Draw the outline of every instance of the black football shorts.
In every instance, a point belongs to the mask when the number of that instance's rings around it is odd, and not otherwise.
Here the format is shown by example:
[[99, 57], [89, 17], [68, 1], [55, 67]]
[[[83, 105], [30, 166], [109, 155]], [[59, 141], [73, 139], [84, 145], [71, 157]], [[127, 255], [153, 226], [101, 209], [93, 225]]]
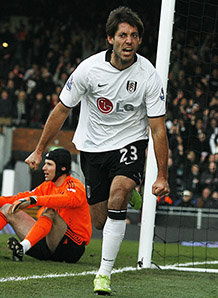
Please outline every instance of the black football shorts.
[[135, 181], [137, 185], [141, 184], [143, 176], [145, 164], [145, 150], [148, 144], [147, 140], [141, 140], [130, 144], [120, 149], [106, 152], [94, 153], [84, 152], [80, 152], [81, 167], [84, 175], [85, 176], [86, 192], [89, 205], [92, 205], [102, 201], [108, 200], [111, 183], [114, 177], [119, 175], [127, 177]]
[[46, 237], [41, 240], [37, 243], [29, 250], [26, 253], [26, 254], [39, 260], [47, 260], [60, 262], [75, 263], [80, 259], [83, 254], [85, 250], [85, 242], [80, 245], [77, 244], [71, 239], [66, 235], [65, 234], [56, 249], [54, 253], [51, 252], [46, 242]]

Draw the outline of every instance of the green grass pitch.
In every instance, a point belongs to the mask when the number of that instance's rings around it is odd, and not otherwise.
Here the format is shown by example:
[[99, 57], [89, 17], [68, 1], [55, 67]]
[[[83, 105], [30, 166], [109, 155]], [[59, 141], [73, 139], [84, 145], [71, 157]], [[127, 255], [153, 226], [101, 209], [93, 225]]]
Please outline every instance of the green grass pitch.
[[[24, 256], [23, 262], [13, 262], [11, 258], [11, 254], [6, 245], [9, 235], [1, 234], [0, 237], [0, 297], [80, 297], [84, 298], [89, 297], [94, 297], [93, 290], [93, 284], [94, 274], [99, 266], [101, 251], [101, 240], [97, 239], [92, 239], [84, 255], [77, 264], [72, 264], [38, 261], [28, 256]], [[133, 298], [150, 297], [218, 297], [218, 275], [214, 273], [184, 272], [172, 270], [148, 269], [144, 269], [112, 274], [112, 296], [117, 297], [129, 297]], [[138, 249], [138, 242], [124, 240], [122, 245], [115, 264], [115, 269], [119, 268], [130, 267], [136, 268]], [[178, 246], [173, 244], [165, 246], [157, 242], [153, 256], [154, 263], [160, 265], [177, 263], [178, 259]], [[193, 261], [192, 252], [187, 247], [180, 247], [180, 256], [179, 262], [190, 262], [190, 257]], [[205, 257], [205, 249], [201, 248], [195, 248], [195, 261], [202, 261]], [[218, 248], [211, 248], [208, 252], [211, 259], [218, 259]], [[162, 255], [164, 251], [167, 257], [165, 261]]]

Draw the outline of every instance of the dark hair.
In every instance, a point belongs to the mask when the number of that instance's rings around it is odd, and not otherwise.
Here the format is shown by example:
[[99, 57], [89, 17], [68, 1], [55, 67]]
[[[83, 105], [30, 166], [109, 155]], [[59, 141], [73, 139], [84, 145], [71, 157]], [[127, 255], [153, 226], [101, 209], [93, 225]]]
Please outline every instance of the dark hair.
[[106, 34], [112, 37], [114, 37], [120, 23], [127, 23], [132, 26], [136, 26], [138, 30], [139, 36], [141, 38], [143, 34], [144, 30], [144, 26], [143, 23], [135, 11], [134, 13], [130, 8], [122, 6], [121, 6], [117, 8], [113, 10], [112, 10], [108, 18], [106, 25]]

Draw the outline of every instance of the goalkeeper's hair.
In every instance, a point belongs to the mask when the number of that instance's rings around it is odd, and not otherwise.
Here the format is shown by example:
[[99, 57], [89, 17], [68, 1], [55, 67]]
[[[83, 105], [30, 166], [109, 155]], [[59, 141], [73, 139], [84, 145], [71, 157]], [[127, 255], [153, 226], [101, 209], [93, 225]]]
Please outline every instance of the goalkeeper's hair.
[[139, 35], [140, 39], [143, 35], [144, 31], [144, 26], [142, 21], [139, 17], [137, 13], [133, 11], [129, 8], [124, 6], [121, 6], [117, 8], [113, 10], [112, 10], [108, 18], [106, 25], [106, 34], [112, 37], [114, 37], [115, 34], [118, 29], [119, 24], [122, 23], [127, 23], [133, 27], [136, 26], [138, 30]]

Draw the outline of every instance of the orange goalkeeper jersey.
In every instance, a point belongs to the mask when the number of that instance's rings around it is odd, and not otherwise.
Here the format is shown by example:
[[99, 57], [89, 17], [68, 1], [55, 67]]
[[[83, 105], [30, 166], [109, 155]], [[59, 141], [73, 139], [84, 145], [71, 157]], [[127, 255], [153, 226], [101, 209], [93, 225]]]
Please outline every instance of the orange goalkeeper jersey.
[[37, 196], [37, 206], [41, 206], [45, 207], [52, 208], [58, 212], [58, 213], [63, 219], [67, 224], [69, 228], [66, 232], [66, 235], [79, 245], [84, 242], [88, 244], [90, 240], [92, 232], [91, 217], [90, 218], [89, 207], [86, 197], [85, 188], [83, 184], [77, 179], [71, 176], [67, 176], [62, 185], [58, 187], [51, 181], [46, 181], [31, 191], [23, 192], [13, 196], [7, 197], [0, 197], [0, 207], [6, 203], [12, 203], [18, 199], [27, 197], [35, 195]]

